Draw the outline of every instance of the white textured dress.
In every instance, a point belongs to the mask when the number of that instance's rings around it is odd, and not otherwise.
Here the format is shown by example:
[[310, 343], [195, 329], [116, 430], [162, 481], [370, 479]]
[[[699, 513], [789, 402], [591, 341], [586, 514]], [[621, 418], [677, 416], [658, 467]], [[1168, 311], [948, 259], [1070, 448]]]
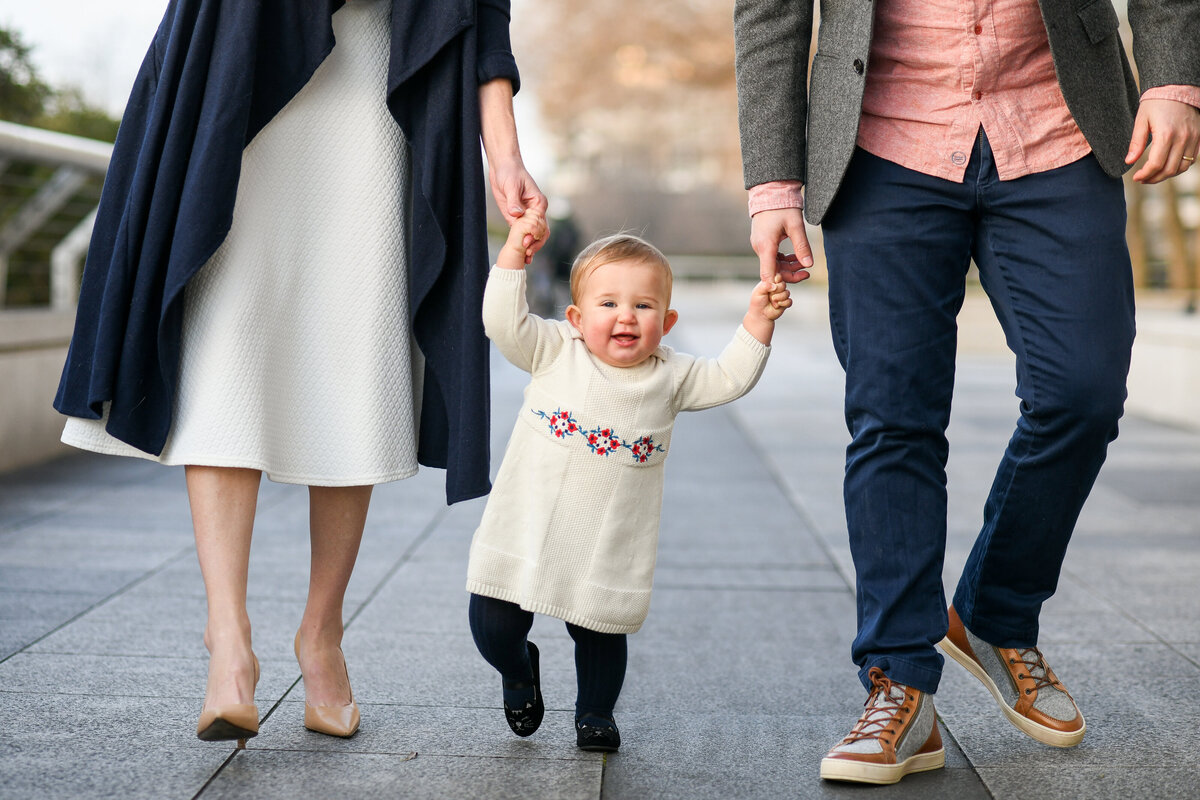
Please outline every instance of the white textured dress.
[[[390, 41], [390, 1], [356, 0], [332, 15], [336, 45], [309, 82], [245, 149], [231, 229], [225, 241], [186, 288], [179, 378], [170, 434], [158, 459], [162, 463], [254, 468], [281, 482], [329, 486], [366, 485], [404, 478], [416, 473], [416, 426], [422, 364], [408, 325], [408, 279], [409, 153], [401, 131], [385, 105]], [[106, 434], [103, 420], [68, 419], [62, 438], [68, 444], [92, 451], [156, 459]]]

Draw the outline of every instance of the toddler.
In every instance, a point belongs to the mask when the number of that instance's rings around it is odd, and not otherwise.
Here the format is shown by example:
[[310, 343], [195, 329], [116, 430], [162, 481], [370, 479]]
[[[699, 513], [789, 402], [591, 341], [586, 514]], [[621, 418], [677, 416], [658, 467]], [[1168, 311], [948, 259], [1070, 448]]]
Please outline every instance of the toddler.
[[574, 642], [578, 689], [576, 708], [577, 743], [580, 749], [612, 752], [621, 742], [613, 714], [626, 669], [626, 635], [640, 629], [649, 608], [662, 496], [663, 470], [676, 414], [726, 404], [751, 390], [764, 368], [775, 321], [792, 302], [781, 280], [756, 285], [741, 327], [717, 360], [679, 354], [659, 343], [679, 318], [670, 306], [672, 274], [665, 256], [651, 244], [633, 235], [616, 235], [596, 241], [577, 256], [570, 277], [572, 302], [563, 321], [548, 321], [529, 313], [525, 297], [527, 243], [545, 235], [545, 220], [530, 211], [516, 220], [488, 280], [483, 306], [485, 332], [509, 361], [532, 374], [520, 412], [470, 552], [467, 588], [471, 592], [469, 618], [474, 639], [483, 657], [501, 673], [505, 717], [518, 736], [532, 735], [543, 718], [538, 648], [526, 639], [535, 612], [563, 619]]

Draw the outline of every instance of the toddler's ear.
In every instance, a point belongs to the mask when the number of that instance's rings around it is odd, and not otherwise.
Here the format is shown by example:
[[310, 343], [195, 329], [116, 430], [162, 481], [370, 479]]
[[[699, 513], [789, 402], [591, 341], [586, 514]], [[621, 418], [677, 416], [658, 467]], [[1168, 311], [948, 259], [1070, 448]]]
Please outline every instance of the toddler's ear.
[[581, 323], [581, 311], [576, 305], [572, 304], [567, 307], [565, 311], [566, 318], [573, 327], [582, 332]]
[[669, 309], [664, 318], [663, 331], [663, 335], [666, 335], [674, 326], [678, 320], [679, 316], [677, 311], [673, 309]]

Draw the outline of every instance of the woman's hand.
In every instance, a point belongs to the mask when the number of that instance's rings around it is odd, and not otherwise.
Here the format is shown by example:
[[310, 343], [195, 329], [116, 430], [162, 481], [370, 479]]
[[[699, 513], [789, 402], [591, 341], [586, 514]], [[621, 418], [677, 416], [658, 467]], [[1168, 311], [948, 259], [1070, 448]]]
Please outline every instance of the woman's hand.
[[547, 209], [548, 201], [526, 169], [519, 156], [505, 159], [499, 163], [489, 158], [489, 178], [494, 198], [506, 221], [510, 225], [527, 210], [537, 210], [543, 217]]
[[[479, 89], [481, 121], [481, 135], [488, 162], [490, 184], [497, 205], [509, 226], [527, 211], [534, 209], [544, 220], [548, 204], [546, 198], [524, 166], [519, 147], [512, 102], [512, 85], [508, 79], [500, 78], [482, 84]], [[525, 244], [528, 251], [527, 261], [545, 244], [546, 234], [536, 239], [527, 236]]]

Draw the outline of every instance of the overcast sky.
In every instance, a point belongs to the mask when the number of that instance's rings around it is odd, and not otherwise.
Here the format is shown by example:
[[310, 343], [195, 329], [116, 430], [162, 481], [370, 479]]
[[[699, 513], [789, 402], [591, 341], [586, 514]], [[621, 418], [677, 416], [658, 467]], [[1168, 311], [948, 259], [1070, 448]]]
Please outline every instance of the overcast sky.
[[167, 4], [167, 0], [0, 0], [0, 24], [19, 32], [25, 42], [34, 47], [33, 58], [45, 80], [54, 86], [76, 85], [80, 87], [89, 101], [118, 114], [123, 108], [135, 75]]

